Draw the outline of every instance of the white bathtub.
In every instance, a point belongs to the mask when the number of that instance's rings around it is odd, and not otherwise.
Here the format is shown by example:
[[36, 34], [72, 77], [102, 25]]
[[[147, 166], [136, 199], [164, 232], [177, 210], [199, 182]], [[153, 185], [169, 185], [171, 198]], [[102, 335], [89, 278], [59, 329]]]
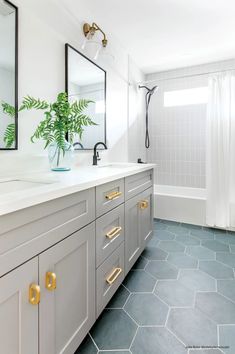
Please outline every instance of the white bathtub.
[[206, 190], [204, 189], [183, 187], [170, 186], [164, 185], [154, 185], [154, 217], [157, 218], [181, 222], [185, 223], [189, 223], [197, 225], [201, 225], [205, 226], [206, 206]]

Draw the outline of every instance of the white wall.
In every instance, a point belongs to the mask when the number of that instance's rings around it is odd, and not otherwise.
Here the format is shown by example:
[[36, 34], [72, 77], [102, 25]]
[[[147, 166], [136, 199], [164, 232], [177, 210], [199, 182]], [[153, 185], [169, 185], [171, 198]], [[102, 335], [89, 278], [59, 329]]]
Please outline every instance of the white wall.
[[[79, 50], [84, 39], [82, 32], [82, 25], [84, 21], [82, 11], [79, 15], [80, 22], [76, 21], [56, 0], [16, 0], [15, 3], [19, 8], [19, 99], [28, 94], [49, 100], [55, 99], [57, 93], [65, 89], [64, 44], [68, 42]], [[102, 153], [102, 161], [128, 161], [129, 155], [129, 144], [128, 139], [129, 117], [128, 94], [129, 90], [128, 79], [128, 54], [117, 41], [109, 43], [109, 49], [115, 57], [114, 61], [107, 57], [100, 57], [97, 63], [107, 71], [107, 129], [108, 151]], [[43, 142], [31, 143], [30, 137], [41, 118], [41, 112], [23, 112], [19, 116], [19, 150], [15, 152], [0, 152], [0, 162], [4, 169], [0, 170], [0, 174], [7, 174], [13, 169], [48, 169], [46, 153], [43, 149]], [[92, 163], [92, 152], [79, 152], [76, 156], [77, 165]], [[138, 81], [141, 76], [141, 71], [135, 68], [135, 73], [132, 73], [132, 79]], [[134, 134], [131, 141], [132, 147], [138, 143], [138, 136]], [[138, 112], [131, 113], [132, 121], [139, 118]], [[85, 53], [92, 58], [92, 54], [88, 47]], [[91, 21], [96, 17], [93, 13], [93, 17], [87, 20]]]
[[206, 115], [206, 105], [204, 104], [173, 107], [164, 107], [164, 91], [178, 90], [208, 85], [208, 74], [204, 75], [199, 74], [223, 70], [235, 69], [235, 60], [221, 62], [208, 64], [165, 72], [152, 74], [147, 76], [147, 80], [155, 80], [153, 84], [159, 85], [159, 90], [152, 98], [150, 112], [150, 130], [151, 146], [147, 154], [149, 162], [154, 162], [158, 165], [155, 176], [155, 184], [161, 184], [190, 187], [205, 188], [206, 183], [205, 178]]

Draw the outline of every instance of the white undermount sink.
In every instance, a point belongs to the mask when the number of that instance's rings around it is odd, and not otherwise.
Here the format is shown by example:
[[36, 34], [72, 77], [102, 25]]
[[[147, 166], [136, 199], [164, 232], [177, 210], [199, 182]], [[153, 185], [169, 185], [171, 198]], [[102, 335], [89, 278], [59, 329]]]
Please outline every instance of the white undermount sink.
[[51, 184], [56, 182], [51, 180], [46, 180], [34, 179], [36, 180], [30, 179], [26, 179], [22, 178], [22, 179], [15, 178], [15, 179], [0, 180], [0, 194], [6, 194], [20, 191], [28, 189], [37, 188], [46, 185]]
[[113, 168], [120, 169], [133, 167], [136, 164], [120, 163], [112, 163], [114, 164], [110, 164], [98, 166], [100, 168]]

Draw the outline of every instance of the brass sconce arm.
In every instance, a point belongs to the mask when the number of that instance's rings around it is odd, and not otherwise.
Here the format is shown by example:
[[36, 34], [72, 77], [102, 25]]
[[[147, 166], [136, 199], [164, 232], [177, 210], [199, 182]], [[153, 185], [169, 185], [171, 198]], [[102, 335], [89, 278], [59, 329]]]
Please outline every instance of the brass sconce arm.
[[83, 26], [83, 32], [86, 38], [90, 33], [90, 35], [91, 36], [92, 38], [97, 31], [101, 32], [103, 36], [102, 43], [103, 47], [106, 47], [108, 42], [106, 35], [102, 29], [95, 23], [93, 21], [92, 25], [90, 25], [87, 23], [86, 22]]

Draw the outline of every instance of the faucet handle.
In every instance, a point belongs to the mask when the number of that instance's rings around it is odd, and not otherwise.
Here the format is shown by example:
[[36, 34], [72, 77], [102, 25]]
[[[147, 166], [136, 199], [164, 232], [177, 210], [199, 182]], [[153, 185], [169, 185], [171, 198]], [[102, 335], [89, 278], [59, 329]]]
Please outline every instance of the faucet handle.
[[100, 161], [101, 159], [99, 155], [99, 152], [97, 150], [97, 160]]

